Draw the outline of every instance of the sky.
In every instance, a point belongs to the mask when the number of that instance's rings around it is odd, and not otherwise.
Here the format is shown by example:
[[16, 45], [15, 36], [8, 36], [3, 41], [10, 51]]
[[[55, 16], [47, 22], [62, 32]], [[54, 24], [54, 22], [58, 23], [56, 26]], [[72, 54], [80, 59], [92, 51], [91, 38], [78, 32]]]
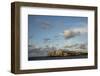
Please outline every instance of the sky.
[[78, 45], [82, 46], [87, 44], [88, 42], [88, 32], [87, 34], [88, 26], [88, 19], [87, 17], [83, 17], [67, 16], [53, 16], [37, 15], [28, 15], [28, 46], [34, 48], [40, 48], [51, 47], [55, 47], [59, 49], [61, 48], [68, 47], [73, 47], [77, 45]]

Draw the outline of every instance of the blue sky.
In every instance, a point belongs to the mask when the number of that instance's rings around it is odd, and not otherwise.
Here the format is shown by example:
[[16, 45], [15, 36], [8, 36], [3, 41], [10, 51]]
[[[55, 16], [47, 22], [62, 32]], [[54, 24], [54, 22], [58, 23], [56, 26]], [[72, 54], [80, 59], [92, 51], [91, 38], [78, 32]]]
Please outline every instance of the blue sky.
[[82, 44], [87, 44], [88, 40], [87, 41], [88, 37], [87, 32], [88, 22], [88, 18], [86, 17], [76, 17], [72, 16], [74, 17], [68, 16], [52, 16], [36, 15], [29, 15], [28, 18], [28, 44], [33, 46], [33, 48], [36, 47], [40, 47], [45, 48], [47, 45], [51, 47], [62, 48], [67, 45]]

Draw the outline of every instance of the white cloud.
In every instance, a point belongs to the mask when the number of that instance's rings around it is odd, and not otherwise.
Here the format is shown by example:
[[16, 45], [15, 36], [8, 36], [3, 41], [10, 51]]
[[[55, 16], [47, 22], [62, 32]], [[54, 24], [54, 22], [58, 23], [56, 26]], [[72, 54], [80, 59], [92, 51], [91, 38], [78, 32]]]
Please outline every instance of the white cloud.
[[82, 33], [86, 33], [87, 32], [87, 28], [85, 27], [81, 28], [77, 28], [73, 29], [72, 30], [77, 33], [78, 32]]
[[67, 45], [66, 45], [63, 47], [69, 49], [67, 50], [76, 51], [87, 52], [88, 48], [87, 46], [89, 46], [85, 43], [81, 43], [79, 44]]
[[81, 28], [75, 28], [71, 29], [67, 30], [69, 29], [63, 31], [65, 32], [61, 33], [59, 34], [62, 35], [63, 35], [65, 39], [73, 38], [74, 37], [82, 34], [87, 33], [87, 28], [85, 27]]

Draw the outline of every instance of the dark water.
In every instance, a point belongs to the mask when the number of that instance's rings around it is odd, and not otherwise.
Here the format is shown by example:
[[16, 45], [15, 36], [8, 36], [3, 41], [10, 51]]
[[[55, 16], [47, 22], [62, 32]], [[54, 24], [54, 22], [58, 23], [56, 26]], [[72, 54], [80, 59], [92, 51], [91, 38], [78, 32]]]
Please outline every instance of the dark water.
[[40, 60], [50, 60], [63, 59], [79, 59], [84, 58], [88, 58], [88, 55], [81, 55], [77, 56], [72, 56], [60, 57], [51, 57], [47, 56], [43, 57], [29, 57], [28, 59], [29, 61]]

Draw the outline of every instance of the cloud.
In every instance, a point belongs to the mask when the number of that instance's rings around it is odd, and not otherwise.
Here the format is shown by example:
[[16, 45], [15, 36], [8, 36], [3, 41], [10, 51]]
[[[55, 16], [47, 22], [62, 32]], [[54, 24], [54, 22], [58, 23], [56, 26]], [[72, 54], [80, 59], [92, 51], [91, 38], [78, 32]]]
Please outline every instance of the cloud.
[[43, 41], [44, 39], [44, 43], [46, 43], [50, 41], [52, 39], [48, 38], [44, 38]]
[[88, 52], [88, 45], [84, 43], [85, 44], [79, 44], [76, 48], [75, 46], [74, 50], [84, 52]]
[[39, 23], [38, 24], [43, 30], [47, 30], [53, 28], [51, 27], [52, 25], [50, 24], [52, 23], [47, 20], [46, 20], [42, 19], [44, 20], [38, 19], [34, 20], [37, 22], [35, 23]]
[[59, 35], [55, 35], [54, 38], [54, 40], [59, 40], [60, 35], [59, 37]]
[[28, 49], [34, 49], [38, 47], [34, 44], [28, 44]]
[[76, 47], [80, 44], [75, 44], [71, 45], [65, 45], [64, 48], [71, 48]]
[[64, 34], [64, 38], [67, 39], [72, 38], [80, 34], [79, 32], [69, 31], [70, 30], [66, 30], [62, 33]]
[[37, 20], [37, 24], [38, 22], [40, 26], [43, 30], [47, 30], [52, 28], [52, 26], [50, 22], [46, 20]]
[[86, 33], [87, 32], [87, 28], [85, 27], [80, 27], [82, 28], [78, 28], [72, 29], [72, 30], [77, 33], [78, 32], [80, 32], [82, 35], [82, 33]]
[[87, 33], [87, 28], [85, 27], [83, 28], [75, 28], [71, 29], [67, 30], [69, 29], [65, 30], [64, 31], [64, 32], [59, 34], [59, 35], [63, 35], [65, 39], [69, 39], [82, 34]]
[[80, 47], [78, 48], [83, 49], [87, 49], [87, 45], [86, 44], [82, 44], [78, 46]]
[[72, 50], [83, 51], [81, 50], [87, 51], [87, 49], [88, 45], [85, 43], [80, 43], [82, 44], [79, 44], [67, 45], [63, 47], [71, 50], [74, 49]]
[[29, 44], [28, 47], [32, 47], [33, 46]]
[[35, 48], [28, 51], [28, 57], [36, 57], [47, 56], [47, 54], [46, 50], [39, 48]]
[[45, 29], [49, 29], [51, 25], [50, 23], [46, 21], [41, 21], [43, 22], [40, 22], [42, 28]]

